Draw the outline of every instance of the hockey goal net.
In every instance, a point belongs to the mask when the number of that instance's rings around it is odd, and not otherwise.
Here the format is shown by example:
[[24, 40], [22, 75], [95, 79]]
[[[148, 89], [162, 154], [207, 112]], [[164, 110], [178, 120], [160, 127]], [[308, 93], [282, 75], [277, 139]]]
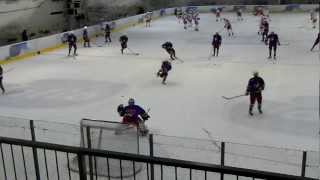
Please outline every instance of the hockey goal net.
[[[136, 128], [125, 128], [123, 124], [117, 122], [98, 120], [86, 119], [82, 119], [80, 123], [80, 128], [81, 138], [80, 143], [81, 147], [92, 149], [106, 150], [111, 151], [127, 153], [136, 154], [140, 154], [140, 149], [139, 145], [140, 138], [137, 132]], [[90, 167], [93, 169], [91, 173], [101, 176], [117, 178], [122, 177], [130, 177], [139, 172], [143, 169], [143, 165], [136, 162], [136, 167], [134, 171], [132, 167], [132, 162], [123, 161], [121, 162], [115, 159], [109, 159], [97, 157], [91, 158], [86, 158], [86, 162], [87, 172], [90, 173]], [[78, 160], [74, 159], [73, 164], [76, 170]], [[120, 173], [120, 163], [122, 168]], [[119, 129], [122, 129], [120, 133], [119, 134]]]

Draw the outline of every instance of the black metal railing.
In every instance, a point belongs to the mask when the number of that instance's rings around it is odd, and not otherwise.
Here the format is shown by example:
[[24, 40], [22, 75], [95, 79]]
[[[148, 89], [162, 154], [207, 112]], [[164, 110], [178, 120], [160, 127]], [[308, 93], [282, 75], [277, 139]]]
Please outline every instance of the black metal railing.
[[[27, 179], [70, 179], [90, 180], [99, 179], [112, 179], [110, 172], [105, 176], [98, 176], [96, 173], [98, 168], [105, 168], [105, 171], [118, 171], [120, 175], [119, 179], [129, 178], [130, 179], [148, 180], [161, 179], [202, 179], [206, 180], [218, 176], [222, 179], [226, 176], [233, 176], [237, 178], [242, 177], [249, 177], [253, 179], [288, 180], [317, 180], [315, 179], [255, 170], [202, 163], [173, 159], [133, 154], [83, 148], [79, 147], [69, 146], [26, 140], [3, 137], [0, 137], [1, 165], [1, 175], [0, 179], [10, 180]], [[101, 165], [98, 158], [107, 162], [114, 161], [118, 161], [118, 167], [113, 166], [111, 170], [109, 166], [98, 167]], [[91, 167], [88, 174], [87, 160], [91, 157], [95, 161]], [[73, 156], [77, 166], [77, 171], [72, 170], [70, 163], [74, 163], [69, 156]], [[135, 170], [139, 164], [143, 166], [142, 170], [138, 172]], [[129, 176], [125, 176], [125, 172], [131, 169], [133, 173]], [[123, 167], [124, 163], [128, 167]], [[38, 155], [37, 159], [33, 158]]]

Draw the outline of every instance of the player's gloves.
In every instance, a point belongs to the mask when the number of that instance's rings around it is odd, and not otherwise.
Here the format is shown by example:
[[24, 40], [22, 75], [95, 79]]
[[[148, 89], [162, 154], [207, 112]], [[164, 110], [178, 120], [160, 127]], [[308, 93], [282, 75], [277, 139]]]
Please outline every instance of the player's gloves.
[[249, 92], [246, 92], [245, 95], [248, 96], [249, 94]]

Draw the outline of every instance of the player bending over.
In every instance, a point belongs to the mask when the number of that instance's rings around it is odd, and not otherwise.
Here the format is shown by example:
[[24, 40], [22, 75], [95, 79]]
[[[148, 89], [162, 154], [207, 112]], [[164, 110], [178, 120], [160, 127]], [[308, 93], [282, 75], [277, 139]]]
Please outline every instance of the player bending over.
[[267, 36], [266, 41], [266, 45], [269, 45], [269, 57], [267, 58], [271, 59], [272, 49], [274, 53], [273, 55], [273, 58], [276, 59], [277, 45], [281, 46], [280, 45], [280, 42], [277, 34], [273, 32], [272, 32]]
[[173, 60], [177, 59], [175, 51], [173, 47], [173, 44], [170, 42], [164, 42], [166, 43], [162, 44], [162, 48], [164, 48], [170, 56], [171, 60]]
[[163, 61], [161, 67], [161, 69], [157, 72], [157, 76], [162, 78], [162, 84], [166, 84], [166, 80], [168, 75], [168, 73], [172, 68], [172, 66], [170, 62], [166, 60], [167, 61]]
[[128, 48], [127, 47], [128, 37], [125, 35], [121, 35], [123, 36], [120, 36], [119, 40], [121, 44], [121, 53], [123, 54], [124, 49]]
[[140, 135], [146, 135], [148, 132], [148, 130], [145, 125], [144, 122], [150, 118], [150, 117], [146, 111], [144, 109], [137, 105], [135, 105], [135, 102], [133, 98], [131, 98], [128, 100], [128, 104], [129, 105], [125, 106], [122, 104], [119, 105], [117, 109], [118, 112], [121, 117], [123, 117], [121, 123], [129, 126], [133, 126], [137, 128], [138, 132], [142, 134]]
[[258, 110], [261, 115], [263, 113], [261, 107], [262, 109], [262, 91], [264, 90], [265, 86], [264, 80], [260, 77], [258, 72], [254, 72], [253, 75], [254, 77], [250, 79], [247, 86], [246, 93], [247, 96], [250, 95], [250, 102], [249, 109], [249, 113], [252, 117], [253, 114], [252, 111], [256, 100], [258, 103]]
[[218, 56], [219, 52], [219, 48], [220, 48], [222, 42], [222, 38], [217, 31], [216, 34], [213, 35], [212, 45], [213, 47], [213, 56]]

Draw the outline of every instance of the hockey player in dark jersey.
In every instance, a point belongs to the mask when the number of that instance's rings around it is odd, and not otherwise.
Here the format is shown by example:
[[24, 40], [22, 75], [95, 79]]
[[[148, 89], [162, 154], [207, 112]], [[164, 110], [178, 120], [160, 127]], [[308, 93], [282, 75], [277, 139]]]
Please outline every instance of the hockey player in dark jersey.
[[171, 60], [173, 60], [177, 59], [175, 51], [173, 47], [173, 44], [170, 42], [164, 42], [166, 43], [162, 44], [162, 48], [163, 48], [167, 51], [170, 56]]
[[237, 13], [237, 20], [239, 21], [243, 21], [242, 12], [241, 8], [240, 10], [239, 8], [236, 13]]
[[234, 34], [232, 28], [232, 26], [229, 20], [225, 18], [223, 19], [225, 24], [224, 27], [224, 29], [225, 27], [227, 31], [229, 36], [233, 36]]
[[319, 45], [320, 39], [320, 33], [318, 33], [318, 35], [311, 49], [312, 52], [314, 48], [318, 43]]
[[269, 32], [269, 24], [267, 20], [264, 20], [262, 23], [262, 40], [261, 41], [265, 42]]
[[273, 58], [276, 59], [277, 45], [281, 45], [280, 44], [279, 38], [277, 34], [273, 32], [272, 32], [267, 36], [266, 40], [266, 44], [269, 45], [269, 57], [267, 58], [271, 59], [272, 50], [274, 51]]
[[213, 35], [212, 45], [213, 47], [213, 56], [218, 56], [219, 52], [219, 48], [220, 48], [222, 42], [222, 38], [220, 34], [219, 36], [219, 34], [217, 31], [215, 35]]
[[5, 89], [3, 85], [3, 69], [0, 64], [0, 87], [2, 91], [2, 95], [3, 94], [5, 93]]
[[73, 48], [74, 48], [74, 52], [73, 55], [76, 56], [77, 54], [77, 37], [72, 33], [74, 32], [69, 32], [68, 37], [68, 41], [67, 39], [69, 46], [69, 51], [68, 55], [69, 57], [72, 49]]
[[258, 110], [261, 115], [262, 113], [262, 91], [264, 90], [265, 86], [264, 80], [260, 77], [258, 72], [254, 72], [253, 75], [254, 77], [249, 80], [246, 91], [246, 95], [250, 95], [250, 100], [249, 113], [252, 117], [253, 114], [252, 111], [256, 100], [258, 103]]
[[128, 48], [127, 47], [128, 37], [125, 35], [121, 35], [123, 36], [120, 36], [119, 40], [121, 44], [121, 53], [123, 54], [124, 49]]
[[163, 61], [161, 67], [162, 68], [158, 71], [157, 76], [162, 78], [163, 80], [162, 79], [162, 84], [166, 84], [166, 80], [168, 75], [168, 73], [172, 68], [172, 66], [170, 62], [168, 61]]
[[144, 122], [150, 118], [150, 117], [146, 111], [141, 107], [137, 105], [135, 105], [135, 100], [132, 98], [131, 97], [128, 101], [128, 105], [127, 106], [123, 106], [121, 103], [118, 107], [117, 110], [120, 116], [123, 117], [121, 124], [127, 124], [125, 125], [137, 127], [138, 132], [142, 134], [142, 135], [146, 135], [148, 132], [148, 130], [145, 125]]
[[105, 42], [108, 43], [108, 42], [111, 43], [112, 42], [111, 39], [111, 29], [109, 24], [106, 24], [105, 29]]
[[88, 26], [85, 26], [83, 32], [83, 38], [84, 42], [83, 46], [86, 47], [90, 47], [90, 41], [88, 32], [87, 27]]

